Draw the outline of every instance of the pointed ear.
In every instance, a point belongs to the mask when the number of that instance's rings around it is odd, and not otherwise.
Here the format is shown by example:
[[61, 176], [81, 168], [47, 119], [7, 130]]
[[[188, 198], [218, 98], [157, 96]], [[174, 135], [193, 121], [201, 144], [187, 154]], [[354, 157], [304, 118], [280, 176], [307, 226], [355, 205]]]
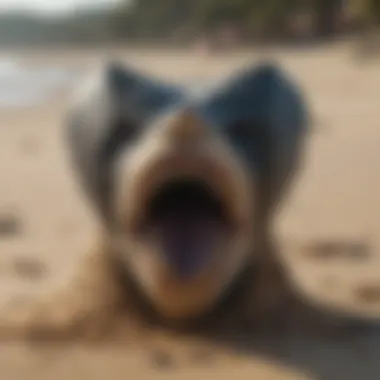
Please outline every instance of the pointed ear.
[[278, 67], [272, 63], [264, 63], [257, 66], [247, 68], [218, 88], [202, 102], [202, 113], [215, 125], [220, 126], [224, 132], [238, 128], [244, 127], [247, 138], [240, 139], [239, 143], [248, 145], [250, 150], [259, 149], [265, 149], [262, 155], [262, 162], [266, 165], [264, 169], [266, 176], [270, 175], [274, 182], [283, 180], [297, 163], [298, 159], [297, 153], [302, 143], [302, 138], [308, 128], [308, 112], [303, 95], [297, 85]]
[[181, 89], [156, 81], [129, 68], [116, 63], [110, 63], [94, 78], [80, 95], [69, 110], [66, 122], [66, 140], [70, 156], [85, 190], [95, 202], [97, 206], [105, 204], [110, 182], [110, 166], [117, 151], [128, 143], [133, 143], [135, 137], [148, 121], [158, 113], [180, 101], [183, 95]]
[[247, 122], [250, 121], [259, 124], [270, 125], [286, 131], [290, 128], [297, 129], [303, 129], [307, 122], [308, 117], [303, 95], [297, 85], [278, 67], [272, 63], [264, 63], [257, 66], [247, 68], [231, 78], [216, 89], [205, 101], [203, 108], [204, 113], [215, 121], [220, 125], [226, 125], [241, 121]]

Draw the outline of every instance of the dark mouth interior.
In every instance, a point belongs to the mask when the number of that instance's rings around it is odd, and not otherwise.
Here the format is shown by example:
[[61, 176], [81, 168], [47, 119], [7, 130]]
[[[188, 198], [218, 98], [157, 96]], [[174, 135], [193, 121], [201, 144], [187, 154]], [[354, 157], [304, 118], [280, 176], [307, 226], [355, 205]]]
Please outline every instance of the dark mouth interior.
[[180, 180], [167, 183], [156, 192], [150, 201], [148, 207], [148, 223], [170, 264], [180, 276], [191, 276], [201, 270], [211, 257], [215, 249], [215, 245], [219, 243], [221, 238], [225, 234], [228, 223], [223, 205], [208, 185], [201, 181], [193, 180]]

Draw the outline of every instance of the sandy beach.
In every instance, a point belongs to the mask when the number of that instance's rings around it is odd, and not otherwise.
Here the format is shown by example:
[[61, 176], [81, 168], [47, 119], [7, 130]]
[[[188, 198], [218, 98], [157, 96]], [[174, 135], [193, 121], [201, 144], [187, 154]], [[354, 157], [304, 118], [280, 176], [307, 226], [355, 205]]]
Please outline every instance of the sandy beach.
[[[291, 194], [276, 221], [276, 227], [284, 258], [299, 289], [308, 297], [323, 305], [354, 312], [373, 321], [354, 334], [331, 338], [310, 338], [296, 336], [285, 339], [244, 342], [244, 352], [211, 348], [205, 345], [174, 338], [169, 340], [165, 352], [129, 341], [122, 345], [40, 344], [0, 341], [0, 378], [9, 380], [80, 379], [231, 379], [291, 380], [302, 379], [345, 380], [375, 380], [380, 378], [380, 330], [374, 321], [380, 317], [380, 143], [380, 61], [364, 63], [353, 60], [346, 47], [326, 47], [318, 49], [274, 52], [274, 56], [301, 84], [308, 98], [315, 117], [309, 140], [305, 164]], [[68, 95], [66, 89], [50, 96], [43, 104], [0, 108], [0, 328], [8, 318], [16, 318], [38, 298], [49, 297], [69, 284], [81, 259], [88, 249], [96, 223], [74, 180], [63, 141], [63, 117], [67, 104]], [[185, 52], [118, 49], [111, 54], [148, 72], [174, 81], [201, 82], [212, 77], [219, 77], [246, 63], [261, 58], [254, 52], [208, 56]], [[85, 73], [99, 64], [110, 52], [105, 50], [34, 52], [13, 52], [12, 56], [33, 67], [40, 65], [66, 66]], [[321, 246], [326, 242], [334, 243], [338, 248]]]

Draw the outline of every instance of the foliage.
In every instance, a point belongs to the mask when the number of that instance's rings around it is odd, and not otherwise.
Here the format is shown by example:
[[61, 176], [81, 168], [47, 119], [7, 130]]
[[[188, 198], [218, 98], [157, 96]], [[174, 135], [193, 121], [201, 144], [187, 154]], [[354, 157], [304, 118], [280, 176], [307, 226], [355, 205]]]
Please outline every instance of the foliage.
[[178, 30], [185, 30], [189, 33], [194, 35], [210, 31], [227, 22], [237, 24], [249, 35], [260, 33], [282, 35], [292, 16], [299, 11], [309, 12], [309, 14], [322, 15], [320, 19], [316, 18], [318, 25], [332, 15], [341, 2], [336, 0], [216, 0], [135, 0], [132, 4], [126, 3], [122, 12], [134, 24], [134, 29], [139, 36], [165, 37]]
[[380, 22], [380, 0], [217, 0], [126, 0], [113, 9], [78, 13], [51, 20], [41, 17], [24, 14], [0, 14], [0, 44], [27, 44], [57, 42], [83, 43], [115, 40], [130, 41], [134, 39], [142, 39], [166, 41], [183, 41], [192, 40], [196, 37], [213, 36], [226, 25], [236, 27], [239, 33], [247, 39], [260, 37], [289, 38], [292, 34], [291, 28], [297, 15], [307, 15], [305, 19], [310, 21], [313, 36], [332, 37], [337, 31], [336, 26], [338, 17], [348, 13], [362, 25], [368, 25]]

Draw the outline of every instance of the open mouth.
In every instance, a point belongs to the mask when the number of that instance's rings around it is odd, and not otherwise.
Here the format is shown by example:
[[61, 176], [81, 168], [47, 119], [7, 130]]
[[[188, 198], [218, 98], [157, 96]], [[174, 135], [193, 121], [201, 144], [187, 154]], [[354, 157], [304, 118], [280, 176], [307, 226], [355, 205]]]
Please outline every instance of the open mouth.
[[148, 200], [144, 229], [153, 237], [164, 257], [179, 277], [190, 277], [202, 271], [213, 258], [218, 249], [231, 231], [231, 225], [223, 203], [212, 189], [204, 181], [193, 179], [178, 179], [169, 181], [158, 188]]

